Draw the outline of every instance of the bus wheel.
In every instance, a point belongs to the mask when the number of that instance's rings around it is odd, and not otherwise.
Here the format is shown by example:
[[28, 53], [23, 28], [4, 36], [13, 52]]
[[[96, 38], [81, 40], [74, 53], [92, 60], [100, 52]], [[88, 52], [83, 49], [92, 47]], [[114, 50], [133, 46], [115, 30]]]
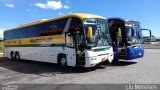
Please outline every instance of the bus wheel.
[[60, 55], [59, 58], [59, 62], [60, 66], [65, 67], [67, 66], [67, 62], [66, 55]]
[[117, 64], [119, 61], [119, 59], [115, 59], [110, 63], [113, 64]]
[[14, 52], [12, 51], [11, 50], [10, 55], [11, 60], [12, 60], [16, 59], [14, 57]]
[[15, 60], [20, 60], [20, 56], [19, 52], [15, 52]]

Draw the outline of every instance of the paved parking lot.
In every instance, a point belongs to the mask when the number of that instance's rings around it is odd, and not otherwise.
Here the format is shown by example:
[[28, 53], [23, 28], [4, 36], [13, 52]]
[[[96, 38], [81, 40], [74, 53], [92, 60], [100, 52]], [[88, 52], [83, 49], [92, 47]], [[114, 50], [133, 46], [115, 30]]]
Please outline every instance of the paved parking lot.
[[147, 43], [144, 45], [146, 49], [160, 49], [160, 42], [155, 43], [157, 44], [150, 44], [148, 43], [147, 45]]
[[36, 62], [30, 61], [13, 61], [6, 59], [0, 60], [0, 83], [5, 84], [15, 83], [22, 84], [160, 84], [160, 49], [146, 49], [145, 52], [145, 56], [146, 57], [131, 61], [121, 61], [116, 64], [111, 65], [107, 63], [104, 63], [94, 68], [87, 69], [83, 68], [62, 68], [58, 66], [53, 64]]

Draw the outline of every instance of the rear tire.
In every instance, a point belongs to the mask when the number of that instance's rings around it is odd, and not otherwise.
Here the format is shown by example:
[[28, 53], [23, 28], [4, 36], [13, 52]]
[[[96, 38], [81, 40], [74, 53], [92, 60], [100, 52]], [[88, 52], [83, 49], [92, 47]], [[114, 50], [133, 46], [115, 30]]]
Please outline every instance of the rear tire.
[[15, 57], [14, 55], [15, 59], [16, 60], [20, 60], [20, 56], [19, 52], [15, 52]]
[[15, 56], [14, 58], [15, 55], [13, 51], [12, 52], [11, 50], [10, 55], [11, 60], [15, 60]]

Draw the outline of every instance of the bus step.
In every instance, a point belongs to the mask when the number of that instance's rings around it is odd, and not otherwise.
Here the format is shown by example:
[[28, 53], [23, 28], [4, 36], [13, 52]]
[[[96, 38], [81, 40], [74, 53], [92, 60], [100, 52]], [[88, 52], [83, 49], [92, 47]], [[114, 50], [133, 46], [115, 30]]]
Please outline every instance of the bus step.
[[126, 55], [126, 53], [125, 52], [121, 52], [118, 54], [122, 55]]
[[126, 49], [121, 49], [120, 53], [121, 52], [126, 52]]

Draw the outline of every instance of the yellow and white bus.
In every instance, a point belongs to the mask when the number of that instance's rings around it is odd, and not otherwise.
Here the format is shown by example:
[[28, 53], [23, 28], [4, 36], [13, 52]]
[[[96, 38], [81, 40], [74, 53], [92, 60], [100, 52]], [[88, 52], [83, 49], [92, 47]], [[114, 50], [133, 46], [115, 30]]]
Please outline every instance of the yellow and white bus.
[[37, 61], [55, 63], [59, 64], [64, 67], [65, 66], [73, 66], [93, 67], [102, 62], [107, 60], [112, 63], [113, 57], [113, 50], [111, 44], [111, 40], [108, 27], [108, 23], [106, 19], [106, 18], [100, 16], [89, 14], [69, 14], [71, 15], [67, 15], [52, 19], [45, 19], [38, 21], [22, 25], [16, 28], [11, 29], [4, 32], [4, 56], [10, 58], [12, 59], [10, 60], [21, 60], [21, 59]]

